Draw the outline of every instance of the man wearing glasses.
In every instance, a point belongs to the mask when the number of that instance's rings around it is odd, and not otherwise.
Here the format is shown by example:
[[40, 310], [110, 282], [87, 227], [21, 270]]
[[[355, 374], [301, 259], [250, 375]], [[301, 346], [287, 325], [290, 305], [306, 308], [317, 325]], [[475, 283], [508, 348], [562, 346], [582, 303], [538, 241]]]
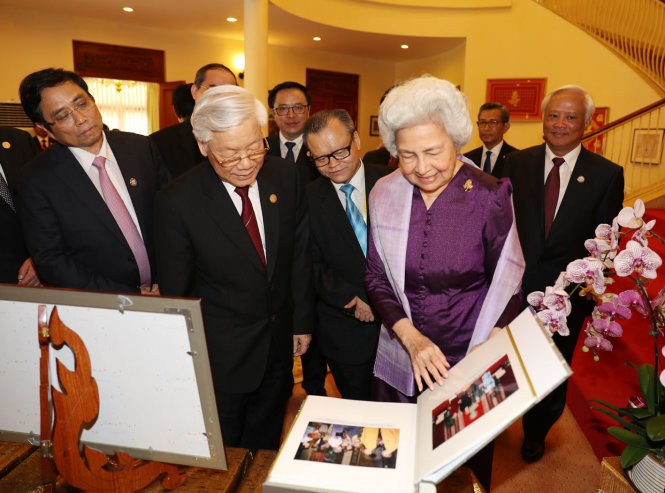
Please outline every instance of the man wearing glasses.
[[319, 348], [327, 360], [338, 388], [343, 398], [369, 400], [371, 379], [379, 333], [379, 327], [369, 303], [365, 287], [365, 273], [368, 223], [367, 198], [376, 181], [391, 170], [384, 166], [365, 166], [360, 159], [360, 139], [348, 111], [337, 109], [316, 112], [306, 123], [304, 136], [312, 159], [322, 176], [307, 186], [315, 290], [317, 294], [317, 326], [315, 334]]
[[155, 155], [147, 137], [119, 131], [104, 132], [101, 115], [83, 79], [76, 73], [50, 68], [29, 74], [22, 82], [19, 90], [23, 109], [33, 122], [57, 142], [40, 154], [26, 166], [19, 179], [17, 208], [27, 246], [41, 280], [46, 285], [93, 290], [158, 294], [152, 261], [152, 206], [155, 192], [168, 180], [168, 173]]
[[306, 204], [294, 168], [277, 157], [265, 156], [268, 149], [260, 129], [267, 123], [267, 110], [250, 92], [238, 86], [227, 85], [209, 89], [198, 99], [191, 121], [200, 150], [207, 158], [188, 173], [173, 181], [158, 194], [155, 205], [155, 228], [160, 288], [164, 295], [201, 297], [204, 323], [217, 404], [226, 445], [252, 449], [278, 449], [285, 408], [293, 386], [293, 357], [302, 355], [309, 346], [313, 322], [313, 293]]
[[[269, 151], [270, 155], [281, 157], [295, 165], [302, 187], [319, 176], [316, 166], [307, 157], [308, 150], [303, 138], [304, 127], [310, 113], [311, 97], [306, 87], [299, 83], [291, 81], [286, 81], [279, 84], [269, 91], [268, 104], [272, 111], [273, 116], [279, 132], [268, 137]], [[301, 359], [303, 375], [302, 387], [310, 395], [327, 395], [324, 387], [327, 370], [326, 362], [319, 350], [315, 335], [309, 351]]]
[[268, 141], [271, 149], [268, 154], [281, 157], [295, 164], [302, 182], [303, 186], [319, 176], [316, 168], [307, 157], [307, 149], [303, 141], [303, 135], [304, 127], [310, 113], [311, 99], [306, 87], [296, 82], [288, 81], [279, 84], [269, 91], [268, 104], [272, 111], [275, 123], [279, 129], [279, 133], [269, 136]]
[[[192, 131], [192, 124], [187, 120], [180, 123], [166, 127], [151, 134], [150, 138], [157, 149], [173, 179], [192, 168], [205, 158], [200, 152]], [[221, 85], [237, 85], [236, 77], [230, 69], [221, 63], [210, 63], [200, 68], [196, 73], [194, 82], [191, 86], [191, 94], [195, 101], [209, 88]]]
[[503, 161], [508, 154], [518, 150], [503, 140], [504, 134], [510, 129], [510, 115], [508, 110], [503, 104], [496, 102], [489, 102], [482, 105], [479, 110], [477, 124], [480, 138], [484, 145], [465, 153], [466, 157], [470, 159], [480, 168], [485, 172], [496, 177], [501, 177], [503, 165]]

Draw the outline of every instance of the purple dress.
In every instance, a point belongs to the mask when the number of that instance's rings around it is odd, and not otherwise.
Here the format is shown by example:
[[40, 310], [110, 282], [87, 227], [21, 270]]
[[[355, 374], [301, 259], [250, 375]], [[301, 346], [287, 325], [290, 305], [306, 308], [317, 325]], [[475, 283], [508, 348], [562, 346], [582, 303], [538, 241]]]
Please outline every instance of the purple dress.
[[[417, 329], [439, 346], [450, 364], [454, 365], [465, 356], [482, 305], [489, 288], [495, 268], [513, 221], [511, 196], [512, 188], [509, 181], [499, 180], [468, 165], [463, 165], [445, 189], [427, 210], [418, 187], [412, 187], [412, 199], [405, 264], [404, 291], [409, 304], [412, 322]], [[389, 328], [408, 315], [387, 279], [385, 268], [374, 243], [370, 240], [366, 279], [369, 297], [383, 324]], [[406, 396], [381, 380], [376, 379], [373, 394], [376, 400], [387, 401], [416, 402], [417, 396]], [[502, 326], [511, 320], [515, 310], [503, 314], [496, 325]], [[473, 189], [467, 189], [470, 182]]]

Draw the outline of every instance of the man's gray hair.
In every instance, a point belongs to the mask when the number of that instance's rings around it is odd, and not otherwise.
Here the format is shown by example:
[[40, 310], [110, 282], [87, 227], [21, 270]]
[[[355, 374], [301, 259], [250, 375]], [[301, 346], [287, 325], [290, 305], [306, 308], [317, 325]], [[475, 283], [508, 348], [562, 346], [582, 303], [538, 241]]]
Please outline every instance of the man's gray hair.
[[192, 125], [194, 135], [198, 141], [205, 143], [211, 141], [213, 132], [224, 132], [236, 127], [250, 119], [256, 120], [261, 127], [267, 125], [267, 111], [264, 105], [251, 93], [240, 86], [222, 85], [223, 86], [212, 87], [203, 93], [198, 99], [190, 120]]
[[433, 123], [441, 125], [452, 140], [456, 150], [461, 150], [471, 137], [473, 130], [468, 108], [467, 98], [451, 82], [428, 75], [424, 75], [405, 82], [394, 87], [388, 94], [380, 107], [379, 116], [379, 128], [384, 145], [393, 157], [397, 153], [395, 141], [395, 134], [398, 130], [422, 124]]
[[582, 87], [575, 85], [565, 85], [547, 94], [544, 98], [541, 104], [541, 108], [544, 119], [545, 114], [545, 110], [551, 99], [554, 95], [564, 92], [577, 92], [583, 95], [584, 99], [585, 117], [585, 125], [587, 125], [591, 122], [595, 109], [595, 104], [591, 95]]

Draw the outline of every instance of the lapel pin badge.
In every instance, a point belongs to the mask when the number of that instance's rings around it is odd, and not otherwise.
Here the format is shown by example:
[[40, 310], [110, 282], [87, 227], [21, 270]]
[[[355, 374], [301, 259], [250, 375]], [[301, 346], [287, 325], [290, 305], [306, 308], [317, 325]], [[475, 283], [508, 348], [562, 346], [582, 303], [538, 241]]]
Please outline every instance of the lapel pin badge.
[[5, 149], [10, 149], [11, 147], [11, 143], [7, 141], [3, 141], [2, 143], [2, 147]]
[[584, 176], [580, 176], [577, 178], [577, 182], [581, 184], [585, 182], [585, 178]]
[[129, 179], [129, 183], [132, 187], [136, 187], [138, 183], [137, 179], [133, 177]]
[[467, 179], [463, 186], [464, 191], [468, 192], [473, 189], [473, 184], [471, 180], [472, 179]]
[[275, 194], [270, 194], [269, 199], [270, 203], [272, 204], [276, 204], [277, 202], [277, 195]]

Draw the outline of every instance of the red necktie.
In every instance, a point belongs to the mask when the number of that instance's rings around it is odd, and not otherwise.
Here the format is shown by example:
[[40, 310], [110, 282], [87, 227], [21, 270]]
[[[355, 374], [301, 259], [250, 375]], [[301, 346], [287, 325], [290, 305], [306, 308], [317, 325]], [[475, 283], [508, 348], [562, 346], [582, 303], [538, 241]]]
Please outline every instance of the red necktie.
[[150, 286], [151, 276], [150, 264], [144, 242], [126, 206], [110, 178], [105, 168], [106, 158], [98, 155], [93, 161], [93, 166], [98, 169], [101, 189], [104, 200], [122, 232], [132, 251], [139, 270], [141, 286]]
[[235, 192], [241, 197], [242, 203], [242, 208], [241, 219], [246, 228], [258, 254], [264, 266], [266, 265], [266, 261], [257, 221], [248, 193], [249, 193], [249, 187], [236, 187]]
[[545, 210], [545, 237], [548, 237], [553, 223], [559, 195], [560, 183], [560, 178], [559, 167], [566, 161], [562, 158], [556, 157], [552, 159], [554, 165], [547, 177], [544, 188]]

